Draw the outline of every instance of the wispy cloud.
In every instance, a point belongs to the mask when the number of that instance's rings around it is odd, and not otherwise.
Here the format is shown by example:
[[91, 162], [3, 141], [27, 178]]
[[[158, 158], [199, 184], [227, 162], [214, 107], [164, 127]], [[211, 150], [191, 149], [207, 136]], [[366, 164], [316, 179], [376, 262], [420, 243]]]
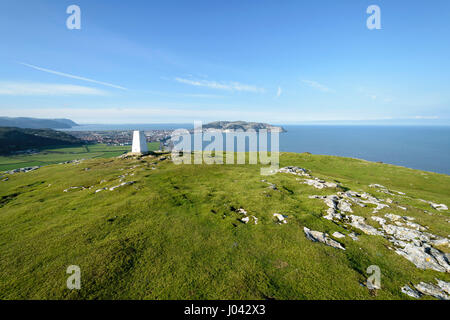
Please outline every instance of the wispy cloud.
[[198, 98], [211, 99], [224, 98], [227, 96], [221, 95], [211, 94], [191, 93], [170, 92], [149, 90], [141, 91], [141, 93], [142, 93], [154, 95], [170, 97], [181, 97]]
[[275, 96], [280, 97], [282, 93], [282, 88], [279, 86], [277, 91], [277, 95]]
[[332, 93], [336, 92], [332, 89], [331, 89], [324, 85], [316, 81], [308, 80], [300, 80], [304, 83], [315, 89], [322, 91], [323, 92]]
[[105, 95], [107, 92], [93, 88], [75, 85], [57, 84], [32, 83], [10, 82], [0, 82], [0, 95], [19, 96], [30, 96], [37, 95], [41, 96], [46, 95], [58, 96], [71, 95]]
[[375, 90], [363, 87], [358, 87], [358, 92], [362, 93], [364, 96], [374, 101], [387, 103], [392, 102], [393, 99], [390, 97], [383, 94], [378, 91], [380, 90]]
[[438, 119], [441, 117], [437, 116], [422, 116], [416, 115], [418, 116], [414, 116], [413, 119], [422, 119], [431, 120]]
[[205, 94], [183, 94], [183, 96], [195, 98], [223, 98], [225, 97], [221, 95]]
[[242, 84], [238, 82], [220, 82], [205, 80], [196, 80], [177, 77], [175, 80], [180, 83], [191, 85], [193, 86], [206, 87], [214, 89], [233, 91], [241, 91], [259, 93], [264, 93], [265, 89], [250, 85]]
[[128, 90], [127, 88], [109, 83], [95, 80], [87, 78], [69, 74], [44, 68], [37, 66], [21, 62], [18, 63], [25, 66], [26, 66], [30, 68], [48, 73], [57, 75], [62, 76], [68, 78], [84, 81], [98, 84], [118, 89], [124, 90]]

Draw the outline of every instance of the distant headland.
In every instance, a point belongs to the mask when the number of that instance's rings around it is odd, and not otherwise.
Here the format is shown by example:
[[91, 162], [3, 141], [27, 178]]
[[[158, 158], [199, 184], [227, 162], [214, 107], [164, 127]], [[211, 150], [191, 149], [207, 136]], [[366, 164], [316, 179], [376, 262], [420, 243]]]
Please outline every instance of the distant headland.
[[41, 129], [66, 129], [71, 128], [79, 125], [73, 121], [69, 119], [42, 119], [26, 117], [0, 117], [0, 127], [14, 127], [18, 128]]
[[266, 123], [253, 122], [237, 121], [216, 121], [203, 125], [203, 129], [214, 129], [226, 132], [231, 131], [236, 131], [240, 130], [245, 131], [253, 130], [255, 131], [266, 130], [276, 132], [287, 132], [283, 127], [271, 125]]

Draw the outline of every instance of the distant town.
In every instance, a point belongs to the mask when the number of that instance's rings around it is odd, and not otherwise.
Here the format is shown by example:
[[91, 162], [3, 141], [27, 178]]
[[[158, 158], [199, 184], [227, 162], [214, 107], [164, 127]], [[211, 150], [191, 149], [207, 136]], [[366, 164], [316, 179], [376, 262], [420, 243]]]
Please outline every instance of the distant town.
[[[98, 143], [109, 145], [121, 146], [132, 145], [132, 137], [133, 131], [126, 130], [120, 131], [71, 131], [69, 134], [87, 143], [93, 144]], [[144, 132], [148, 142], [158, 142], [168, 140], [172, 134], [173, 130], [148, 130]]]
[[[132, 144], [132, 137], [133, 131], [129, 130], [112, 130], [110, 131], [70, 131], [71, 135], [87, 143], [98, 143], [110, 145], [123, 146]], [[203, 130], [228, 132], [253, 130], [257, 132], [262, 129], [265, 129], [269, 131], [286, 132], [284, 128], [264, 123], [239, 121], [217, 121], [203, 125]], [[145, 130], [144, 133], [147, 139], [147, 142], [162, 142], [163, 144], [167, 144], [174, 130], [169, 130]]]

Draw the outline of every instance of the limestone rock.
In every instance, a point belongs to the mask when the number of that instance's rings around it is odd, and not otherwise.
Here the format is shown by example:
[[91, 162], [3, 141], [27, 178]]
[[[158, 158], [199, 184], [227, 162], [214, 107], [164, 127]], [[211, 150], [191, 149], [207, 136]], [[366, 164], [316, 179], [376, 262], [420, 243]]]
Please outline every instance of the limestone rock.
[[114, 191], [116, 189], [127, 185], [131, 185], [135, 183], [137, 181], [130, 181], [128, 182], [124, 182], [116, 186], [114, 186], [108, 189], [111, 191]]
[[239, 208], [236, 212], [240, 213], [241, 214], [247, 215], [247, 211], [242, 208]]
[[446, 282], [441, 280], [436, 279], [439, 287], [448, 294], [450, 294], [450, 282]]
[[289, 167], [280, 168], [278, 171], [278, 172], [283, 173], [288, 173], [301, 176], [307, 176], [309, 177], [310, 175], [306, 169], [294, 166], [287, 166]]
[[358, 241], [359, 239], [356, 233], [353, 232], [349, 234], [349, 237], [354, 241]]
[[340, 239], [340, 238], [344, 238], [345, 236], [345, 235], [339, 232], [335, 232], [331, 235], [334, 237]]
[[430, 203], [433, 208], [439, 211], [447, 211], [448, 209], [448, 207], [446, 205], [442, 204]]
[[279, 190], [278, 189], [276, 185], [272, 183], [267, 183], [269, 184], [268, 188], [273, 190], [275, 191]]
[[249, 217], [245, 217], [239, 220], [243, 221], [241, 222], [248, 223], [250, 218]]
[[245, 217], [240, 219], [240, 221], [241, 221], [246, 224], [250, 222], [252, 219], [255, 225], [258, 223], [258, 218], [254, 216], [249, 217], [247, 216]]
[[337, 188], [339, 185], [337, 183], [331, 182], [325, 182], [325, 186], [329, 188]]
[[417, 299], [421, 297], [423, 295], [418, 291], [416, 290], [411, 288], [410, 286], [406, 285], [405, 286], [401, 288], [401, 292], [410, 296]]
[[435, 246], [449, 246], [450, 244], [450, 243], [449, 239], [445, 238], [439, 238], [435, 240], [431, 240], [431, 243]]
[[315, 242], [320, 242], [332, 247], [337, 248], [343, 250], [345, 250], [344, 246], [338, 242], [332, 239], [325, 233], [324, 233], [317, 231], [313, 231], [309, 229], [306, 227], [304, 227], [304, 231], [308, 239]]
[[439, 211], [447, 211], [448, 209], [448, 207], [444, 204], [438, 204], [431, 201], [423, 200], [424, 199], [420, 199], [418, 200], [429, 204], [430, 204], [431, 207]]
[[38, 169], [42, 167], [40, 166], [34, 166], [32, 167], [27, 167], [15, 169], [8, 171], [5, 172], [5, 174], [7, 174], [11, 175], [17, 173], [27, 173]]
[[342, 219], [342, 215], [335, 210], [336, 209], [330, 208], [327, 210], [327, 214], [324, 218], [331, 221], [336, 220], [340, 220]]
[[420, 292], [425, 295], [429, 295], [442, 300], [450, 300], [450, 296], [443, 291], [439, 286], [428, 283], [422, 282], [418, 283], [420, 284], [415, 285], [415, 288]]
[[69, 188], [64, 190], [65, 193], [66, 191], [66, 193], [72, 190], [79, 189], [83, 187], [72, 186], [74, 187], [69, 187]]
[[375, 204], [378, 206], [373, 210], [373, 213], [376, 213], [385, 208], [389, 208], [389, 205], [379, 203]]
[[407, 241], [419, 240], [424, 242], [428, 242], [430, 241], [430, 237], [427, 233], [423, 233], [417, 230], [413, 230], [405, 227], [387, 224], [383, 224], [382, 227], [386, 234], [390, 235], [396, 239], [400, 240]]
[[414, 229], [418, 231], [425, 231], [426, 229], [426, 228], [416, 223], [415, 223], [408, 221], [407, 220], [406, 225], [409, 227]]
[[305, 179], [303, 183], [307, 184], [314, 187], [318, 189], [323, 189], [325, 187], [323, 183], [318, 180], [310, 179]]
[[365, 223], [365, 218], [359, 216], [351, 215], [347, 217], [350, 221], [350, 225], [360, 230], [369, 235], [383, 235], [383, 233], [379, 231], [375, 228]]
[[315, 179], [304, 179], [303, 182], [304, 183], [314, 187], [318, 189], [330, 188], [334, 188], [338, 187], [338, 185], [337, 183], [329, 182], [325, 182], [325, 181], [318, 178], [313, 178]]
[[428, 269], [434, 270], [440, 272], [450, 272], [450, 266], [444, 254], [438, 250], [430, 247], [422, 246], [418, 246], [411, 243], [407, 243], [404, 248], [400, 248], [395, 251], [398, 254], [404, 257], [410, 261], [418, 268], [423, 270]]
[[401, 216], [393, 214], [385, 214], [385, 217], [394, 222], [395, 221], [399, 221], [403, 218]]
[[340, 211], [345, 212], [353, 213], [353, 211], [351, 207], [351, 205], [348, 201], [344, 200], [340, 200], [338, 204], [338, 208]]
[[276, 222], [286, 224], [287, 222], [286, 217], [287, 219], [287, 216], [277, 213], [275, 213], [272, 215], [276, 217], [278, 221]]
[[385, 224], [386, 222], [386, 220], [380, 217], [374, 216], [372, 216], [371, 219], [377, 222], [381, 225]]
[[369, 187], [374, 188], [388, 189], [384, 186], [379, 184], [378, 184], [370, 184]]

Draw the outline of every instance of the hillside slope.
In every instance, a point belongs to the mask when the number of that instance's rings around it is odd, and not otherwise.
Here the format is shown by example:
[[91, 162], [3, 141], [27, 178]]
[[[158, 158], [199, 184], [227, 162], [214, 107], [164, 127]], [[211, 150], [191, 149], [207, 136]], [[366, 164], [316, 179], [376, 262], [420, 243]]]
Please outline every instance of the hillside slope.
[[[385, 236], [365, 234], [359, 225], [323, 219], [329, 209], [323, 200], [312, 197], [341, 194], [350, 190], [371, 195], [387, 206], [374, 213], [376, 205], [360, 206], [348, 200], [353, 211], [344, 213], [365, 218], [365, 224], [382, 231], [382, 226], [370, 218], [374, 216], [388, 220], [386, 214], [405, 216], [438, 237], [445, 238], [450, 234], [449, 211], [435, 209], [420, 199], [439, 204], [450, 204], [450, 176], [442, 175], [383, 164], [338, 157], [282, 153], [281, 166], [295, 166], [306, 168], [311, 176], [330, 182], [330, 187], [320, 189], [306, 183], [311, 177], [281, 172], [271, 176], [261, 176], [258, 165], [176, 165], [164, 157], [150, 156], [139, 159], [104, 159], [88, 160], [77, 164], [53, 165], [28, 173], [7, 176], [8, 181], [0, 181], [0, 299], [321, 299], [413, 299], [400, 291], [406, 285], [412, 286], [421, 282], [435, 283], [437, 279], [450, 282], [450, 273], [430, 269], [422, 270], [395, 250], [401, 250]], [[344, 234], [343, 238], [331, 237], [343, 246], [345, 251], [307, 238], [304, 227], [331, 235], [337, 232]], [[68, 265], [76, 265], [81, 267], [81, 290], [70, 291], [66, 287]], [[368, 275], [367, 267], [377, 265], [381, 271], [381, 290], [370, 290], [365, 286]], [[436, 243], [434, 247], [442, 253], [449, 252], [448, 245]], [[274, 213], [283, 214], [287, 223], [280, 223]], [[350, 238], [354, 232], [358, 240]], [[432, 299], [426, 295], [420, 299]]]
[[43, 119], [35, 118], [19, 117], [15, 118], [9, 117], [0, 117], [0, 127], [16, 127], [20, 128], [41, 129], [63, 129], [72, 128], [73, 126], [77, 126], [77, 124], [71, 120], [67, 119]]
[[83, 142], [75, 137], [66, 133], [49, 129], [29, 129], [5, 127], [0, 127], [0, 155], [14, 151], [25, 150], [31, 148], [38, 148], [50, 146], [58, 146], [80, 144]]

